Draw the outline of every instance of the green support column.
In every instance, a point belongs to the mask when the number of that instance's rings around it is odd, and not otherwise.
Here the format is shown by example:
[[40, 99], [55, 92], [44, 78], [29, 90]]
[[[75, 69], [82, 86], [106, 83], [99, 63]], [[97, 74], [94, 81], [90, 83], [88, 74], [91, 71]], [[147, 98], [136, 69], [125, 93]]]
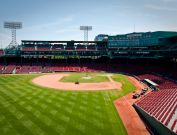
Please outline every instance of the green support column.
[[91, 58], [92, 62], [91, 62], [93, 66], [94, 62], [94, 60], [91, 56]]
[[20, 56], [21, 60], [21, 64], [20, 64], [22, 67], [22, 60], [23, 62], [22, 57], [23, 56]]
[[51, 65], [52, 63], [52, 56], [49, 56], [49, 61]]
[[68, 64], [68, 57], [66, 57], [66, 64]]
[[110, 61], [110, 57], [108, 57], [107, 60], [107, 65], [106, 66], [107, 70], [109, 70], [108, 67], [109, 69]]
[[147, 59], [146, 61], [146, 65], [148, 68], [149, 64], [149, 59]]
[[173, 60], [174, 64], [174, 68], [176, 71], [177, 67], [177, 58], [174, 58], [174, 62]]
[[128, 66], [129, 62], [129, 58], [127, 57], [126, 63]]
[[79, 57], [79, 67], [80, 65], [80, 55]]
[[7, 65], [6, 57], [4, 57], [4, 64]]

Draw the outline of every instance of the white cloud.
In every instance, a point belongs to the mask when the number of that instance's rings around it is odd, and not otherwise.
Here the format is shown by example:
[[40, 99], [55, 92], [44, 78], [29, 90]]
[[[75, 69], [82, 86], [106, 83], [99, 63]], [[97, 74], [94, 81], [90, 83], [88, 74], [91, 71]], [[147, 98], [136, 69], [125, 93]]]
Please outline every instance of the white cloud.
[[56, 33], [60, 33], [73, 32], [79, 31], [79, 26], [68, 26], [70, 27], [61, 28], [63, 29], [56, 30]]
[[68, 16], [63, 18], [62, 18], [58, 20], [55, 20], [55, 21], [42, 24], [31, 26], [24, 29], [26, 30], [39, 30], [43, 29], [57, 26], [68, 22], [72, 22], [74, 19], [74, 17], [72, 16]]
[[146, 8], [153, 10], [166, 11], [177, 11], [177, 8], [168, 7], [157, 5], [145, 5]]
[[5, 48], [8, 44], [9, 46], [9, 44], [11, 40], [10, 32], [9, 34], [0, 33], [0, 48]]
[[0, 33], [0, 36], [3, 40], [3, 38], [6, 39], [10, 39], [10, 36], [8, 34]]
[[161, 0], [164, 2], [177, 2], [177, 0]]

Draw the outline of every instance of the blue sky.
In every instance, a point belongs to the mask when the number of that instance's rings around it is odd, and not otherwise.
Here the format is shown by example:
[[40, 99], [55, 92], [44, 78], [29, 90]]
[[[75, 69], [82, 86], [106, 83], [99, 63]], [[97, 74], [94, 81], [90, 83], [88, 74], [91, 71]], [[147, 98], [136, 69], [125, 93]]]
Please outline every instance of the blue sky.
[[18, 43], [21, 43], [21, 40], [83, 40], [83, 32], [79, 30], [79, 25], [93, 25], [93, 30], [89, 34], [89, 40], [93, 40], [96, 35], [101, 34], [112, 34], [110, 35], [128, 33], [134, 31], [134, 25], [136, 32], [147, 31], [155, 31], [160, 30], [173, 31], [177, 31], [177, 0], [0, 0], [0, 45], [4, 47], [8, 45], [11, 40], [11, 35], [10, 30], [3, 28], [3, 21], [19, 21], [23, 22], [23, 29], [17, 31], [17, 39]]

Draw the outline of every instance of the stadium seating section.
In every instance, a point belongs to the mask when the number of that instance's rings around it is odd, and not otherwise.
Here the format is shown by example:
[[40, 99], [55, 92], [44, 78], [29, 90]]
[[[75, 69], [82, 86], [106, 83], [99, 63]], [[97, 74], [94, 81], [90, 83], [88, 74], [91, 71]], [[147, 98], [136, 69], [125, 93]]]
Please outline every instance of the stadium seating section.
[[73, 50], [82, 51], [91, 50], [89, 51], [96, 50], [105, 50], [107, 49], [106, 46], [97, 46], [94, 44], [87, 45], [87, 46], [82, 44], [72, 45], [55, 44], [52, 45], [48, 44], [40, 45], [36, 44], [38, 45], [30, 44], [26, 44], [20, 48], [22, 49], [20, 50], [25, 51], [45, 51], [60, 50], [69, 50], [67, 51]]
[[0, 51], [0, 56], [4, 55], [4, 52], [1, 48]]
[[177, 84], [173, 81], [165, 78], [158, 75], [150, 74], [146, 74], [137, 76], [140, 80], [145, 79], [149, 79], [153, 81], [158, 84], [159, 84], [159, 89], [158, 91], [154, 91], [149, 93], [136, 102], [135, 104], [151, 116], [153, 117], [171, 130], [177, 133], [177, 92]]
[[[138, 80], [148, 79], [158, 84], [159, 86], [159, 90], [157, 91], [153, 91], [142, 97], [138, 100], [135, 104], [151, 116], [171, 130], [177, 133], [177, 83], [170, 79], [163, 76], [159, 75], [160, 74], [165, 72], [166, 71], [162, 71], [162, 68], [156, 67], [150, 67], [149, 71], [145, 73], [148, 70], [144, 67], [137, 65], [113, 64], [109, 65], [102, 63], [93, 64], [89, 63], [82, 64], [54, 63], [44, 63], [40, 62], [42, 63], [25, 63], [21, 64], [17, 63], [10, 63], [6, 65], [5, 65], [1, 63], [0, 66], [0, 73], [4, 74], [17, 73], [17, 74], [22, 73], [40, 73], [38, 72], [44, 73], [58, 71], [69, 71], [90, 72], [106, 71], [115, 72], [122, 72], [132, 74], [134, 74], [136, 78], [140, 79]], [[177, 78], [177, 76], [176, 71], [170, 71], [172, 75]], [[55, 49], [60, 47], [57, 45]], [[158, 72], [159, 74], [155, 74]], [[169, 71], [168, 69], [167, 74]]]

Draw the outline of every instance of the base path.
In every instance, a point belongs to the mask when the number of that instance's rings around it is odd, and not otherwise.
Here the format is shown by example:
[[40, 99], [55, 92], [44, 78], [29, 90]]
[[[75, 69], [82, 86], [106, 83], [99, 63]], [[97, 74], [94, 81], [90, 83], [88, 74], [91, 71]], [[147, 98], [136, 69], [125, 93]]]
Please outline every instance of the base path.
[[[118, 99], [119, 100], [114, 101], [114, 104], [120, 116], [127, 131], [128, 135], [150, 135], [146, 128], [144, 124], [135, 110], [132, 105], [136, 100], [134, 99], [132, 99], [132, 93], [129, 94], [123, 97]], [[138, 81], [134, 78], [132, 77], [128, 77], [129, 80], [136, 86], [136, 90], [134, 91], [138, 91], [145, 87], [145, 86]]]
[[64, 82], [60, 82], [59, 80], [65, 76], [69, 76], [70, 74], [65, 73], [62, 73], [58, 74], [49, 74], [37, 77], [32, 80], [33, 83], [36, 84], [40, 86], [51, 88], [63, 90], [106, 90], [121, 89], [121, 83], [113, 81], [109, 76], [109, 78], [110, 82], [91, 83], [79, 83], [79, 84]]

